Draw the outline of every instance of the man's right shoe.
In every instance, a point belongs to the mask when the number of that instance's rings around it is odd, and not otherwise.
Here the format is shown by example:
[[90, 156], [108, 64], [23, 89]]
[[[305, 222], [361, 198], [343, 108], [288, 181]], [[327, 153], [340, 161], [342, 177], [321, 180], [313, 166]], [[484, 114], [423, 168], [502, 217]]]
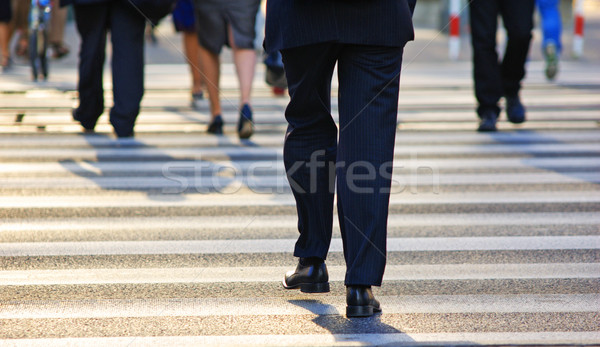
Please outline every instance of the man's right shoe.
[[477, 130], [480, 132], [493, 132], [497, 130], [496, 125], [498, 115], [496, 112], [492, 111], [487, 111], [479, 115], [480, 119], [480, 121], [479, 126]]
[[381, 311], [380, 303], [374, 297], [370, 286], [346, 286], [347, 304], [346, 313], [347, 317], [368, 317]]
[[300, 288], [301, 292], [310, 293], [322, 293], [329, 292], [330, 288], [328, 280], [328, 274], [326, 266], [324, 262], [319, 264], [303, 265], [299, 262], [298, 266], [294, 271], [290, 271], [286, 273], [282, 283], [284, 288], [289, 289], [295, 289]]

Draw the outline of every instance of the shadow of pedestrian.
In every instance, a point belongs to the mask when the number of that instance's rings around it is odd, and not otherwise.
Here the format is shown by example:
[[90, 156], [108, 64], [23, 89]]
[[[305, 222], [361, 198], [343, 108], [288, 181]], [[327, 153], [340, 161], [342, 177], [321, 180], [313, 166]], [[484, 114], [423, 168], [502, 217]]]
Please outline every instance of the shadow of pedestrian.
[[324, 303], [319, 300], [288, 300], [292, 304], [303, 308], [318, 316], [313, 319], [314, 323], [330, 332], [339, 343], [347, 343], [353, 345], [360, 344], [381, 346], [386, 345], [392, 346], [406, 344], [414, 344], [415, 340], [405, 333], [398, 329], [381, 321], [382, 314], [376, 314], [370, 317], [360, 318], [346, 318], [344, 314], [337, 311], [334, 306]]
[[146, 193], [151, 200], [162, 200], [166, 198], [170, 201], [185, 200], [184, 196], [180, 194], [164, 194], [166, 189], [173, 188], [169, 181], [165, 181], [162, 172], [162, 165], [176, 159], [166, 153], [162, 153], [154, 147], [148, 145], [134, 138], [116, 139], [106, 134], [94, 133], [96, 134], [79, 134], [88, 144], [84, 149], [91, 148], [94, 152], [93, 156], [83, 152], [76, 158], [60, 160], [59, 164], [72, 173], [80, 177], [87, 179], [92, 182], [103, 191], [136, 191]]
[[[551, 133], [543, 133], [533, 130], [516, 130], [488, 134], [489, 138], [493, 141], [492, 145], [498, 145], [507, 146], [500, 152], [506, 152], [511, 157], [521, 157], [520, 162], [525, 166], [541, 172], [552, 172], [567, 178], [559, 184], [589, 184], [596, 185], [600, 184], [600, 176], [598, 172], [600, 165], [598, 158], [600, 154], [600, 146], [589, 136], [578, 132], [565, 130], [562, 136], [566, 138], [569, 142], [559, 137], [553, 137]], [[533, 184], [542, 184], [547, 183], [542, 181], [537, 182], [532, 178], [533, 182], [523, 182]], [[514, 151], [508, 149], [514, 147]], [[597, 136], [596, 133], [590, 136]], [[530, 175], [535, 175], [535, 172]]]
[[[144, 192], [150, 200], [163, 201], [184, 201], [187, 194], [207, 194], [212, 193], [233, 194], [240, 190], [248, 189], [260, 193], [269, 193], [273, 188], [263, 175], [273, 173], [276, 169], [264, 165], [253, 167], [253, 162], [263, 160], [271, 163], [279, 159], [276, 154], [248, 140], [242, 140], [238, 143], [226, 136], [216, 136], [216, 144], [205, 148], [183, 147], [177, 142], [164, 147], [160, 145], [162, 138], [155, 146], [136, 138], [116, 139], [106, 134], [79, 134], [87, 145], [80, 147], [71, 158], [60, 160], [59, 164], [74, 175], [87, 179], [103, 191]], [[90, 187], [89, 183], [73, 180], [73, 187], [77, 186]]]

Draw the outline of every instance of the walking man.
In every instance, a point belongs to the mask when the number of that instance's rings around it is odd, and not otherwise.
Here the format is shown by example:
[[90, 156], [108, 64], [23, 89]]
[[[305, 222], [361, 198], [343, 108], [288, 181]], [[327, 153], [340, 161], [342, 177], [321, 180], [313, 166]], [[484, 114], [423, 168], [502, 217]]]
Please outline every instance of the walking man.
[[[288, 289], [300, 288], [304, 292], [329, 292], [329, 284], [325, 262], [332, 235], [334, 190], [337, 181], [337, 207], [347, 269], [345, 279], [348, 317], [370, 316], [382, 309], [372, 293], [371, 286], [381, 286], [386, 260], [386, 243], [388, 210], [397, 116], [400, 71], [404, 45], [414, 37], [411, 16], [417, 0], [305, 0], [301, 1], [267, 0], [265, 47], [268, 52], [281, 51], [291, 99], [285, 113], [288, 126], [284, 147], [284, 163], [297, 205], [299, 237], [293, 254], [300, 259], [297, 268], [285, 275], [283, 286]], [[339, 131], [331, 114], [330, 95], [332, 74], [337, 63], [339, 85]]]
[[[498, 104], [501, 97], [505, 96], [507, 119], [514, 124], [523, 123], [526, 118], [526, 111], [519, 97], [521, 82], [525, 75], [525, 65], [532, 35], [535, 0], [471, 0], [469, 3], [472, 38], [475, 93], [478, 103], [477, 113], [480, 119], [478, 131], [483, 132], [496, 131], [496, 124], [500, 111]], [[508, 38], [503, 59], [499, 62], [496, 46], [496, 35], [499, 15], [501, 14]]]

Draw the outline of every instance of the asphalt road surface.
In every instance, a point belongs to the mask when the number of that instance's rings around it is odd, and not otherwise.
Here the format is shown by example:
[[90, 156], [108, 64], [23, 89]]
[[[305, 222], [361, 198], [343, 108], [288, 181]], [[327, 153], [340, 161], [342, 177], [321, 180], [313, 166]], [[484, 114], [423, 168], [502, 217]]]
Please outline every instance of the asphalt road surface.
[[388, 235], [388, 262], [383, 286], [373, 290], [382, 303], [383, 313], [367, 319], [345, 318], [344, 266], [339, 231], [336, 226], [328, 263], [333, 286], [329, 294], [310, 295], [281, 288], [283, 273], [296, 265], [291, 252], [297, 235], [294, 203], [281, 163], [286, 97], [274, 98], [264, 84], [261, 66], [255, 80], [254, 107], [257, 133], [248, 141], [239, 141], [235, 133], [238, 96], [232, 66], [224, 66], [223, 93], [226, 125], [224, 137], [207, 135], [208, 105], [197, 111], [190, 108], [187, 67], [181, 64], [147, 66], [147, 89], [135, 139], [116, 140], [104, 115], [94, 135], [82, 135], [69, 110], [76, 101], [74, 68], [57, 66], [46, 84], [24, 82], [28, 73], [23, 65], [2, 81], [0, 129], [0, 346], [274, 345], [278, 346], [440, 344], [600, 344], [600, 65], [593, 62], [564, 62], [557, 82], [545, 82], [542, 61], [531, 61], [522, 96], [528, 108], [528, 121], [518, 127], [507, 122], [503, 113], [497, 134], [477, 134], [469, 62], [426, 64], [416, 60], [404, 64]]

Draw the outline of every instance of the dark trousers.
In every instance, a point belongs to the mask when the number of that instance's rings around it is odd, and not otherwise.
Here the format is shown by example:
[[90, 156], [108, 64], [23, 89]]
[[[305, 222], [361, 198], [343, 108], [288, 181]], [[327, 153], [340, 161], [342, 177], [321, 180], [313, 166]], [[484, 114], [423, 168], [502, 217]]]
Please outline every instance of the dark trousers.
[[[284, 145], [284, 160], [290, 184], [296, 200], [300, 235], [293, 254], [298, 257], [317, 257], [326, 259], [332, 235], [334, 190], [334, 180], [337, 179], [337, 206], [347, 270], [345, 280], [345, 285], [380, 285], [385, 267], [388, 206], [397, 117], [399, 81], [403, 48], [398, 47], [386, 47], [325, 43], [283, 50], [282, 53], [291, 100], [284, 114], [289, 124]], [[331, 79], [337, 61], [339, 83], [339, 141], [337, 125], [332, 118], [330, 101]]]
[[[491, 110], [499, 112], [498, 101], [503, 96], [515, 96], [519, 94], [521, 80], [525, 77], [525, 65], [532, 35], [533, 21], [533, 15], [535, 0], [473, 0], [469, 2], [475, 88], [475, 94], [479, 104], [478, 114]], [[508, 39], [503, 60], [499, 62], [496, 46], [496, 33], [499, 14], [501, 15], [507, 32]]]
[[132, 135], [135, 122], [140, 109], [140, 104], [144, 91], [144, 39], [145, 19], [124, 1], [110, 1], [110, 2], [87, 5], [74, 5], [76, 23], [81, 39], [78, 88], [80, 104], [75, 114], [76, 119], [80, 121], [84, 128], [93, 129], [104, 110], [103, 80], [102, 80], [107, 36], [107, 32], [111, 31], [112, 53], [112, 75], [114, 104], [110, 112], [110, 121], [119, 137]]

